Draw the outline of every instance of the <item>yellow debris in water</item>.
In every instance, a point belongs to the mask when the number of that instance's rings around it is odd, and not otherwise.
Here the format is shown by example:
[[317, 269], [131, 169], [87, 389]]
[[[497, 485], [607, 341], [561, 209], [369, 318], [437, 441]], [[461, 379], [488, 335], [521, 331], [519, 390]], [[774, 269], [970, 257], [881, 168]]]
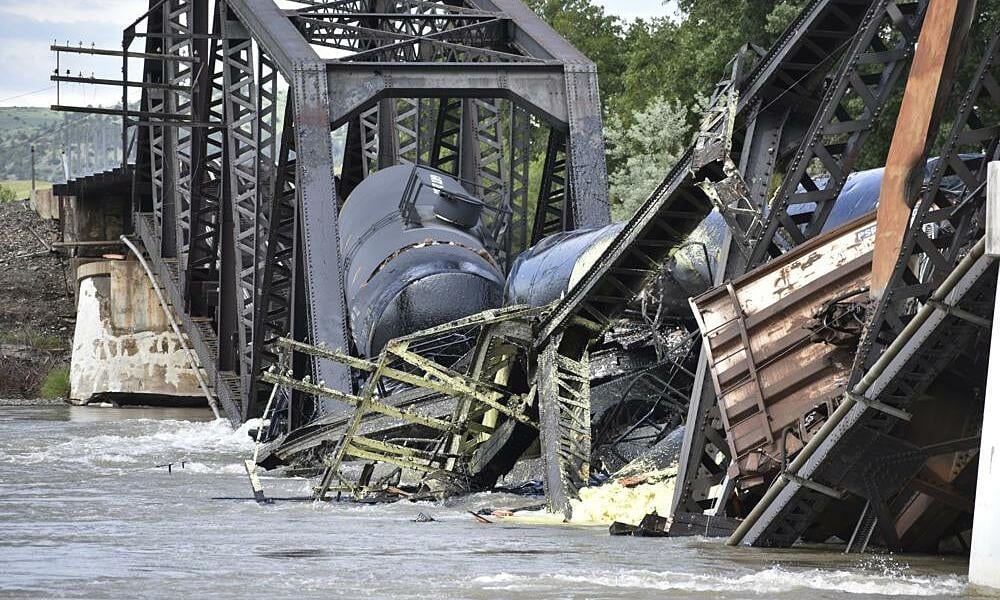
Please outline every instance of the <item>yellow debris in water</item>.
[[665, 470], [647, 474], [646, 483], [630, 487], [623, 486], [617, 480], [600, 486], [580, 489], [580, 500], [572, 500], [572, 522], [580, 524], [596, 524], [609, 525], [615, 521], [637, 525], [645, 515], [653, 512], [666, 517], [670, 512], [676, 474], [676, 466]]

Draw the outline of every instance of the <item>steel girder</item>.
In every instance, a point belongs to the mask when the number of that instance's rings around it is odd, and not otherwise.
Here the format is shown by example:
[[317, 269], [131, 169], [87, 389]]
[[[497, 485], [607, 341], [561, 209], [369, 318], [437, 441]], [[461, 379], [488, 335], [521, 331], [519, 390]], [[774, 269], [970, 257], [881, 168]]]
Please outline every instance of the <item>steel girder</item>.
[[[889, 543], [893, 546], [894, 519], [888, 508], [889, 499], [913, 476], [929, 456], [928, 452], [889, 434], [899, 419], [871, 406], [875, 403], [884, 403], [895, 409], [906, 410], [966, 345], [972, 342], [980, 326], [937, 309], [920, 327], [860, 401], [841, 406], [848, 409], [827, 438], [813, 440], [816, 449], [802, 465], [793, 463], [789, 468], [790, 473], [776, 481], [774, 500], [759, 505], [760, 515], [751, 521], [746, 531], [738, 531], [729, 542], [760, 546], [791, 546], [815, 520], [816, 516], [832, 502], [831, 491], [844, 498], [848, 491], [878, 505], [878, 522]], [[988, 317], [995, 290], [996, 263], [991, 257], [981, 257], [941, 300], [949, 305], [958, 306], [976, 315]]]
[[[298, 230], [295, 187], [296, 165], [294, 113], [294, 103], [290, 97], [285, 106], [284, 126], [278, 150], [275, 175], [272, 179], [265, 237], [263, 258], [260, 270], [260, 285], [254, 330], [260, 338], [260, 351], [253, 355], [252, 373], [260, 373], [264, 365], [279, 365], [280, 358], [273, 349], [274, 342], [292, 331], [294, 287], [297, 279], [296, 272], [297, 251], [296, 238]], [[250, 414], [256, 414], [264, 409], [257, 405], [262, 395], [258, 388], [252, 388]], [[289, 417], [289, 426], [294, 425]]]
[[[336, 216], [340, 201], [335, 194], [328, 128], [344, 115], [344, 93], [356, 80], [349, 74], [381, 69], [416, 74], [420, 82], [371, 88], [367, 105], [349, 117], [349, 144], [363, 160], [345, 164], [344, 192], [374, 169], [398, 162], [428, 162], [467, 178], [485, 197], [496, 197], [493, 227], [499, 242], [497, 253], [508, 259], [529, 241], [528, 162], [532, 113], [540, 115], [566, 139], [563, 181], [578, 180], [580, 193], [563, 203], [565, 225], [600, 225], [609, 221], [595, 68], [521, 6], [512, 19], [504, 7], [460, 6], [430, 2], [356, 2], [306, 6], [296, 11], [280, 11], [270, 0], [219, 1], [215, 32], [206, 36], [208, 0], [174, 0], [155, 15], [167, 33], [162, 51], [166, 56], [197, 56], [190, 64], [170, 64], [161, 78], [162, 61], [146, 64], [151, 76], [178, 89], [146, 90], [149, 113], [189, 117], [190, 127], [154, 117], [144, 129], [152, 177], [152, 206], [136, 207], [153, 215], [152, 231], [141, 218], [140, 228], [155, 260], [165, 262], [166, 287], [192, 324], [193, 342], [219, 393], [241, 399], [238, 409], [228, 411], [234, 421], [257, 415], [264, 391], [252, 377], [277, 359], [265, 346], [288, 332], [336, 348], [348, 348]], [[336, 388], [353, 389], [348, 372], [339, 365], [312, 359], [306, 370]], [[353, 56], [337, 61], [319, 59], [312, 43], [354, 50]], [[288, 85], [290, 110], [279, 120], [276, 99], [282, 80]], [[447, 74], [444, 84], [427, 75], [435, 70]], [[286, 132], [279, 151], [277, 130]], [[457, 76], [466, 83], [451, 86]]]
[[[136, 162], [135, 177], [133, 181], [133, 211], [151, 213], [154, 209], [152, 175], [152, 146], [151, 141], [152, 127], [136, 127]], [[158, 0], [149, 0], [150, 10], [146, 25], [148, 33], [163, 33], [162, 11], [153, 10], [156, 6]], [[156, 36], [148, 36], [145, 41], [144, 50], [145, 54], [158, 54], [162, 47], [162, 39]], [[155, 61], [147, 60], [143, 66], [142, 73], [143, 81], [155, 83], [155, 71], [158, 66]], [[154, 100], [151, 96], [151, 88], [142, 87], [140, 101], [140, 111], [148, 113]], [[134, 31], [128, 29], [122, 37], [126, 40], [134, 39]]]
[[[149, 148], [149, 168], [151, 187], [152, 209], [158, 240], [158, 248], [161, 255], [170, 258], [175, 256], [174, 195], [175, 190], [172, 170], [174, 153], [171, 143], [174, 136], [170, 132], [168, 127], [161, 125], [151, 125], [148, 132]], [[151, 89], [147, 91], [148, 107], [151, 121], [155, 122], [158, 114], [167, 115], [167, 93], [161, 89]], [[168, 60], [160, 60], [146, 71], [152, 83], [165, 83]], [[161, 15], [160, 20], [164, 34], [168, 31], [165, 15]], [[161, 54], [166, 54], [166, 38], [160, 41], [159, 49]], [[166, 14], [170, 6], [162, 6], [160, 10]]]
[[[701, 185], [706, 181], [719, 182], [727, 177], [722, 164], [715, 162], [698, 167], [692, 162], [693, 151], [688, 151], [651, 195], [595, 266], [560, 303], [543, 328], [543, 341], [578, 318], [588, 321], [598, 328], [607, 327], [658, 272], [658, 268], [669, 252], [708, 215], [714, 205]], [[816, 102], [807, 100], [826, 74], [822, 67], [831, 61], [830, 48], [844, 48], [854, 36], [868, 9], [867, 2], [815, 1], [802, 13], [768, 53], [739, 84], [739, 95], [735, 110], [737, 121], [734, 137], [742, 137], [747, 125], [761, 113], [779, 107], [789, 107], [812, 117]]]
[[508, 225], [509, 231], [501, 238], [506, 244], [505, 254], [509, 257], [513, 257], [522, 250], [529, 247], [529, 199], [530, 185], [529, 168], [531, 155], [530, 146], [529, 115], [524, 109], [511, 105], [509, 112], [509, 137], [511, 150], [507, 166], [508, 170], [506, 182], [508, 189], [507, 197], [512, 215]]
[[[913, 317], [913, 306], [928, 304], [931, 294], [946, 282], [975, 241], [982, 226], [979, 213], [985, 193], [986, 164], [1000, 146], [997, 117], [1000, 104], [997, 63], [1000, 58], [1000, 29], [993, 29], [993, 36], [959, 104], [930, 181], [922, 190], [913, 211], [889, 285], [877, 303], [858, 350], [849, 383], [849, 390], [857, 385], [904, 330]], [[963, 290], [976, 290], [970, 302], [962, 295], [945, 298], [931, 317], [927, 335], [907, 345], [898, 366], [879, 379], [879, 387], [864, 394], [867, 404], [856, 403], [845, 419], [802, 466], [792, 464], [798, 476], [830, 486], [849, 486], [845, 465], [855, 465], [859, 459], [873, 465], [892, 457], [891, 449], [856, 444], [859, 435], [877, 435], [882, 440], [897, 440], [891, 434], [899, 425], [899, 418], [869, 407], [874, 401], [907, 410], [964, 346], [970, 343], [978, 325], [959, 319], [949, 307], [961, 307], [967, 311], [988, 318], [992, 299], [995, 264], [985, 257], [974, 266], [975, 277]], [[775, 487], [776, 496], [760, 507], [760, 514], [747, 530], [730, 542], [762, 546], [786, 546], [795, 542], [832, 500], [816, 490], [793, 482]], [[854, 491], [879, 511], [869, 527], [877, 523], [890, 544], [898, 543], [890, 529], [895, 517], [888, 508], [888, 500], [902, 488], [910, 477], [877, 479]], [[966, 191], [959, 197], [951, 196], [941, 186], [946, 177], [958, 177]], [[966, 158], [969, 152], [986, 154], [977, 167], [971, 167]], [[918, 262], [925, 265], [919, 279], [909, 271]], [[914, 456], [918, 468], [927, 456]]]
[[[185, 299], [183, 306], [190, 314], [206, 318], [212, 312], [205, 296], [205, 287], [218, 282], [218, 269], [220, 225], [219, 214], [221, 187], [221, 169], [225, 139], [223, 107], [224, 85], [221, 69], [215, 68], [220, 62], [221, 19], [215, 19], [213, 39], [193, 39], [195, 51], [204, 61], [191, 82], [192, 115], [195, 120], [212, 126], [191, 129], [191, 167], [189, 203], [183, 221], [188, 228], [184, 239], [182, 269], [183, 274], [182, 292]], [[207, 3], [198, 1], [195, 5], [195, 34], [207, 33]]]
[[[823, 228], [837, 198], [854, 167], [860, 151], [909, 62], [926, 7], [926, 3], [907, 0], [878, 0], [872, 4], [832, 76], [832, 82], [812, 123], [790, 165], [775, 198], [765, 216], [766, 224], [751, 243], [753, 250], [750, 260], [751, 266], [816, 236]], [[813, 177], [817, 170], [829, 176], [822, 187]], [[790, 208], [801, 209], [791, 213]]]
[[[795, 107], [769, 101], [760, 103], [743, 131], [736, 130], [734, 136], [742, 139], [738, 171], [744, 180], [737, 198], [743, 203], [738, 207], [719, 205], [732, 228], [727, 257], [720, 270], [726, 272], [716, 283], [739, 275], [765, 258], [791, 248], [819, 233], [825, 223], [833, 202], [856, 163], [858, 155], [907, 66], [926, 4], [920, 2], [878, 2], [853, 5], [854, 11], [863, 10], [854, 35], [841, 41], [842, 55], [823, 55], [814, 40], [803, 44], [826, 59], [812, 66], [794, 65], [802, 74], [799, 79], [831, 73], [829, 83], [818, 107], [813, 99], [798, 99], [812, 111], [803, 113]], [[725, 432], [720, 422], [712, 387], [703, 382], [694, 388], [689, 417], [700, 426], [687, 431], [673, 509], [688, 512], [706, 504], [709, 489], [723, 481], [729, 457], [718, 453], [718, 442], [725, 442]], [[828, 3], [814, 3], [811, 8], [815, 12], [830, 11], [831, 16], [818, 18], [804, 11], [799, 20], [808, 27], [817, 27], [820, 36], [830, 35], [829, 23], [849, 24], [841, 8]], [[783, 174], [782, 184], [772, 197], [771, 184], [776, 174]], [[813, 179], [824, 172], [829, 178], [822, 190]], [[776, 90], [780, 97], [801, 95], [792, 88]], [[754, 70], [758, 73], [767, 69], [770, 61], [765, 57]], [[717, 511], [727, 499], [718, 497], [709, 505]], [[759, 84], [748, 83], [743, 90], [767, 89]], [[777, 80], [788, 83], [785, 76]]]
[[[169, 140], [165, 148], [173, 148], [173, 152], [166, 157], [165, 162], [169, 162], [169, 173], [175, 177], [173, 217], [175, 229], [174, 237], [179, 271], [185, 271], [190, 238], [193, 153], [193, 135], [195, 127], [164, 127], [164, 134]], [[175, 56], [193, 56], [195, 51], [193, 33], [197, 30], [204, 32], [207, 27], [207, 14], [203, 11], [198, 16], [206, 20], [200, 23], [195, 14], [195, 3], [189, 0], [172, 0], [163, 4], [164, 20], [166, 26], [165, 53]], [[195, 63], [184, 61], [164, 61], [166, 83], [177, 88], [164, 91], [166, 112], [191, 118], [193, 111], [193, 105]]]
[[[160, 81], [163, 68], [173, 87], [144, 89], [144, 110], [154, 115], [140, 130], [140, 140], [149, 150], [140, 152], [140, 168], [151, 174], [150, 201], [145, 201], [141, 174], [137, 176], [137, 230], [228, 417], [236, 423], [260, 413], [257, 397], [262, 393], [252, 374], [273, 362], [274, 356], [265, 352], [265, 342], [290, 333], [335, 347], [346, 347], [346, 310], [342, 287], [329, 126], [325, 65], [277, 7], [268, 0], [218, 2], [214, 34], [206, 35], [209, 0], [173, 0], [151, 14], [148, 27], [155, 41], [164, 30], [163, 46], [147, 41], [147, 50], [172, 58], [187, 57], [191, 66], [175, 65], [184, 61], [148, 59], [145, 78]], [[313, 361], [307, 370], [339, 387], [351, 388], [348, 370], [338, 365]], [[280, 79], [288, 84], [290, 97], [284, 124], [276, 117]], [[155, 118], [160, 114], [190, 116], [191, 125]], [[295, 140], [285, 139], [278, 157], [277, 136], [279, 126]]]
[[[503, 98], [531, 112], [551, 126], [567, 132], [570, 158], [569, 176], [580, 184], [579, 196], [572, 197], [573, 221], [587, 227], [608, 223], [607, 185], [599, 101], [595, 67], [519, 2], [488, 3], [470, 0], [467, 4], [423, 2], [359, 2], [305, 7], [288, 13], [313, 43], [356, 52], [343, 58], [327, 61], [330, 74], [331, 119], [335, 127], [352, 120], [371, 106], [389, 98], [437, 98], [448, 107], [454, 107], [454, 98]], [[452, 128], [439, 126], [434, 136], [441, 137]], [[506, 140], [512, 148], [515, 144], [514, 135]], [[488, 145], [489, 136], [479, 140]], [[516, 204], [505, 197], [504, 204]]]
[[531, 240], [533, 245], [549, 235], [573, 229], [572, 212], [567, 210], [565, 205], [569, 195], [566, 168], [566, 136], [558, 130], [550, 130], [545, 155], [545, 164], [539, 194]]
[[[841, 56], [854, 37], [869, 7], [867, 2], [816, 1], [788, 28], [776, 45], [750, 68], [738, 64], [714, 99], [718, 107], [722, 102], [731, 106], [719, 112], [727, 117], [712, 119], [700, 140], [723, 140], [712, 149], [701, 146], [689, 149], [594, 266], [558, 304], [541, 327], [538, 348], [543, 355], [550, 344], [557, 343], [559, 353], [570, 360], [581, 361], [591, 340], [596, 339], [657, 275], [664, 260], [713, 209], [720, 186], [745, 187], [756, 198], [763, 198], [777, 161], [776, 150], [800, 144], [807, 129], [801, 122], [812, 122], [817, 107], [812, 98], [821, 86], [833, 60]], [[697, 439], [685, 441], [689, 455], [702, 456], [709, 431], [703, 429]], [[572, 482], [573, 463], [566, 460], [562, 465], [562, 477], [547, 480], [550, 487]], [[544, 453], [556, 458], [565, 440], [542, 440]], [[729, 157], [731, 135], [734, 155], [741, 157], [742, 173]], [[780, 141], [776, 146], [767, 147], [760, 142], [769, 139]], [[698, 414], [708, 414], [710, 407], [704, 404]], [[696, 468], [687, 475], [697, 477]], [[742, 175], [750, 185], [740, 181]]]
[[448, 97], [439, 100], [430, 159], [430, 163], [432, 167], [449, 173], [457, 177], [461, 170], [461, 158], [462, 118], [463, 102], [461, 98]]
[[[295, 170], [294, 187], [298, 229], [295, 233], [297, 259], [294, 271], [300, 284], [288, 286], [283, 282], [276, 286], [271, 282], [242, 280], [250, 299], [243, 298], [245, 307], [265, 285], [269, 290], [269, 307], [283, 314], [298, 306], [302, 309], [294, 314], [292, 322], [300, 321], [310, 342], [336, 348], [347, 348], [347, 316], [337, 220], [338, 203], [334, 183], [329, 121], [328, 85], [325, 66], [314, 50], [278, 7], [269, 0], [235, 0], [226, 4], [252, 40], [269, 61], [268, 68], [277, 71], [290, 87], [293, 120], [283, 125], [295, 129]], [[348, 369], [334, 363], [313, 359], [310, 371], [336, 389], [353, 390]], [[250, 398], [249, 381], [255, 358], [263, 352], [264, 335], [247, 337], [244, 395], [257, 408], [257, 398]], [[245, 264], [250, 266], [249, 276], [257, 272], [258, 244], [248, 245]], [[263, 206], [258, 194], [254, 217], [261, 215]], [[257, 128], [247, 139], [247, 144], [258, 143]], [[244, 327], [251, 329], [255, 319], [251, 311]], [[258, 361], [259, 368], [267, 367], [266, 361]], [[276, 295], [275, 289], [289, 295]], [[260, 193], [270, 188], [262, 185]], [[261, 115], [254, 115], [255, 124]], [[253, 181], [256, 189], [256, 169]], [[243, 414], [244, 419], [255, 415]]]
[[[241, 24], [220, 10], [224, 40], [223, 56], [225, 121], [227, 126], [226, 164], [224, 186], [229, 192], [223, 196], [223, 211], [232, 221], [230, 246], [232, 254], [226, 258], [234, 261], [232, 274], [236, 281], [224, 281], [221, 285], [232, 287], [234, 305], [223, 308], [235, 311], [235, 337], [243, 391], [249, 392], [251, 377], [254, 304], [256, 297], [255, 283], [256, 263], [256, 240], [259, 200], [257, 183], [260, 158], [259, 145], [258, 90], [250, 37]], [[230, 339], [227, 334], [222, 339]]]
[[[531, 120], [527, 112], [513, 100], [535, 71], [508, 72], [526, 65], [549, 67], [551, 79], [539, 78], [556, 100], [535, 93], [528, 98], [541, 98], [548, 104], [531, 110], [567, 137], [569, 110], [564, 90], [567, 80], [561, 60], [590, 65], [588, 61], [564, 42], [527, 43], [527, 49], [515, 40], [531, 40], [531, 36], [511, 33], [520, 27], [519, 19], [534, 22], [535, 35], [559, 38], [553, 31], [536, 27], [537, 17], [522, 8], [516, 20], [497, 7], [471, 4], [378, 0], [307, 6], [286, 12], [311, 43], [352, 53], [330, 62], [330, 68], [342, 71], [331, 75], [331, 116], [335, 126], [347, 122], [347, 148], [341, 182], [341, 193], [349, 193], [361, 178], [376, 169], [402, 162], [417, 162], [445, 170], [460, 178], [473, 195], [486, 196], [491, 208], [489, 220], [498, 242], [495, 254], [500, 264], [508, 264], [514, 250], [526, 247], [529, 210], [526, 187]], [[506, 71], [474, 83], [465, 74], [485, 68]], [[388, 89], [372, 88], [370, 80], [385, 72]], [[603, 214], [594, 223], [608, 221], [605, 196], [599, 204]], [[431, 72], [446, 72], [447, 81], [435, 81]], [[578, 109], [587, 114], [596, 114], [593, 105]], [[573, 213], [557, 222], [573, 224]], [[591, 102], [596, 99], [596, 89], [590, 81]], [[556, 208], [573, 212], [572, 202]], [[436, 113], [437, 119], [427, 119], [428, 113]]]

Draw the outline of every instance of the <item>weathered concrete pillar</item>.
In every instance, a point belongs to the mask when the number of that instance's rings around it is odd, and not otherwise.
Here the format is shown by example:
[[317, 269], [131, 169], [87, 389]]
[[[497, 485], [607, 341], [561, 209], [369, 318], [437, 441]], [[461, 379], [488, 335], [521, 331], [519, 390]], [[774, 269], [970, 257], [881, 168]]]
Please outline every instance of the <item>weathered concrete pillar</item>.
[[51, 220], [59, 218], [59, 197], [53, 195], [52, 189], [36, 190], [34, 195], [29, 200], [29, 205], [41, 218]]
[[107, 260], [83, 264], [77, 270], [78, 292], [77, 315], [70, 374], [71, 401], [80, 404], [101, 400], [111, 400], [119, 404], [204, 405], [205, 400], [181, 342], [172, 331], [155, 294], [141, 266], [135, 261]]
[[[1000, 295], [998, 293], [994, 311], [987, 384], [979, 458], [979, 465], [969, 571], [969, 579], [972, 584], [1000, 589]], [[1000, 162], [994, 162], [989, 165], [987, 196], [987, 254], [1000, 257], [1000, 177]]]

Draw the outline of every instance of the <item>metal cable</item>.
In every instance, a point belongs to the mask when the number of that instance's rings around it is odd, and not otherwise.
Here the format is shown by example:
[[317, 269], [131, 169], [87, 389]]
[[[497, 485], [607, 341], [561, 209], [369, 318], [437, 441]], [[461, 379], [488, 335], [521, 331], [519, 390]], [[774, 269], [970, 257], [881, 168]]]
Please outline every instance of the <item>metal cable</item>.
[[120, 239], [133, 253], [144, 270], [155, 292], [162, 309], [167, 317], [173, 331], [188, 357], [191, 366], [199, 385], [207, 400], [216, 418], [222, 418], [216, 401], [208, 386], [196, 355], [186, 342], [173, 314], [168, 305], [150, 267], [134, 243], [123, 234]]

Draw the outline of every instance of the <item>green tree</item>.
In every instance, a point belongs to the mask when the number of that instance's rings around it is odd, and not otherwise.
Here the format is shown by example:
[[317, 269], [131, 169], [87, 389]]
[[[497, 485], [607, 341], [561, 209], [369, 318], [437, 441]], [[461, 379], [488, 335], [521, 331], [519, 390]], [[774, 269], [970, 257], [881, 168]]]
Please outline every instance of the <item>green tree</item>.
[[634, 115], [629, 124], [614, 116], [610, 118], [606, 128], [606, 135], [609, 157], [620, 166], [610, 173], [610, 195], [613, 217], [617, 220], [628, 220], [662, 180], [664, 176], [683, 153], [690, 139], [689, 118], [689, 108], [677, 101], [661, 97], [655, 99], [645, 109]]
[[[626, 51], [626, 65], [622, 78], [622, 94], [609, 100], [613, 113], [620, 119], [627, 122], [632, 119], [632, 115], [642, 110], [655, 98], [666, 97], [676, 100], [681, 100], [672, 83], [676, 75], [673, 61], [670, 57], [677, 51], [677, 31], [679, 26], [668, 18], [648, 20], [636, 20], [629, 27], [624, 38], [623, 45]], [[689, 99], [682, 102], [688, 103]]]
[[642, 108], [653, 98], [661, 96], [691, 105], [696, 96], [708, 93], [725, 72], [726, 66], [741, 46], [749, 42], [767, 48], [802, 9], [808, 0], [679, 0], [680, 17], [677, 21], [667, 18], [635, 21], [629, 28], [626, 35], [628, 57], [624, 81], [623, 99], [618, 103], [623, 109], [634, 111]]
[[626, 55], [623, 44], [624, 32], [622, 22], [618, 17], [606, 14], [603, 7], [594, 4], [589, 0], [527, 0], [528, 6], [546, 21], [562, 36], [597, 65], [602, 97], [606, 107], [609, 99], [617, 97], [622, 91], [622, 77], [626, 64]]

